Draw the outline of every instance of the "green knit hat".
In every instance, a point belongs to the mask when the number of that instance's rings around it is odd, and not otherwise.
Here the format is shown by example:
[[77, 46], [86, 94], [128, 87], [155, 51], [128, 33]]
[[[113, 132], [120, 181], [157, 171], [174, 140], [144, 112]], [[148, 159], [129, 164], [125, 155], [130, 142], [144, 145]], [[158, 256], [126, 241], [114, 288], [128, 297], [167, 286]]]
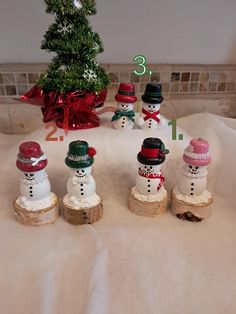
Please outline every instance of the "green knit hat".
[[86, 141], [82, 141], [78, 140], [79, 141], [74, 141], [69, 144], [69, 150], [65, 159], [65, 163], [68, 167], [76, 169], [79, 168], [85, 168], [91, 166], [94, 162], [94, 158], [92, 157], [96, 154], [96, 150], [92, 147], [89, 147], [88, 143]]

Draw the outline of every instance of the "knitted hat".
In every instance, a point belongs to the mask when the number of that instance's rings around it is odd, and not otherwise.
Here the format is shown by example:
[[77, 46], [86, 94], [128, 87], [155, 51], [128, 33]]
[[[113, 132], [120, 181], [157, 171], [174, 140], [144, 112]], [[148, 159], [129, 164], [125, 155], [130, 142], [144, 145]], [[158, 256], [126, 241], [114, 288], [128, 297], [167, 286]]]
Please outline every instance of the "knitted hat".
[[137, 158], [140, 163], [147, 165], [157, 165], [162, 164], [165, 160], [165, 155], [169, 153], [169, 150], [165, 148], [165, 146], [163, 142], [158, 138], [146, 138], [143, 142], [143, 144], [141, 150], [138, 154]]
[[19, 151], [16, 162], [16, 165], [18, 169], [24, 172], [35, 172], [44, 169], [47, 165], [48, 161], [46, 156], [42, 151], [40, 145], [36, 142], [23, 142], [19, 147]]
[[144, 94], [142, 97], [143, 102], [151, 104], [158, 104], [162, 103], [164, 99], [162, 95], [162, 88], [161, 84], [155, 83], [149, 83], [146, 85], [146, 89]]
[[119, 88], [118, 93], [115, 97], [116, 101], [118, 102], [129, 103], [133, 103], [137, 101], [137, 97], [135, 95], [135, 86], [134, 84], [126, 83], [120, 83], [120, 84]]
[[69, 150], [65, 159], [65, 162], [68, 167], [76, 169], [77, 168], [85, 168], [91, 166], [94, 162], [94, 158], [92, 157], [96, 154], [96, 150], [94, 148], [90, 147], [86, 141], [82, 141], [78, 140], [79, 141], [74, 141], [69, 144]]
[[195, 166], [207, 166], [211, 161], [211, 157], [209, 151], [209, 146], [208, 141], [201, 138], [197, 138], [199, 139], [191, 139], [190, 143], [186, 149], [184, 150], [183, 159], [186, 163]]

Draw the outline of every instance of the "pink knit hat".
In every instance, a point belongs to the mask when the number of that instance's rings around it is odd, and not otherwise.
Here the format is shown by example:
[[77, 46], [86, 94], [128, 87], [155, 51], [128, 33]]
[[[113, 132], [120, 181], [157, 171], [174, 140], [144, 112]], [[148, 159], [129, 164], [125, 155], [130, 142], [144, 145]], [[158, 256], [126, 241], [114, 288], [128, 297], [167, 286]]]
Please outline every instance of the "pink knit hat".
[[205, 166], [209, 165], [211, 161], [211, 157], [209, 151], [209, 146], [208, 141], [201, 138], [197, 138], [199, 139], [193, 139], [191, 140], [189, 145], [185, 150], [183, 156], [183, 160], [188, 164], [195, 166]]

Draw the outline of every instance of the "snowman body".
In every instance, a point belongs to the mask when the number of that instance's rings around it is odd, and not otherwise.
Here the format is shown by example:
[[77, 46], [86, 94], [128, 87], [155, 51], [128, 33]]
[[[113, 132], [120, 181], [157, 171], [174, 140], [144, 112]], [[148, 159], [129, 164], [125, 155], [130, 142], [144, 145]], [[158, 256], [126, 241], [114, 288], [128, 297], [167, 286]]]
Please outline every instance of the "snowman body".
[[164, 178], [161, 171], [161, 165], [155, 165], [153, 166], [149, 165], [145, 165], [140, 163], [139, 168], [139, 170], [136, 179], [136, 188], [139, 193], [143, 195], [157, 195], [164, 182]]
[[178, 188], [180, 192], [181, 193], [185, 195], [192, 196], [199, 196], [203, 194], [207, 189], [207, 167], [205, 166], [195, 166], [186, 164], [183, 169], [183, 171], [182, 176], [181, 176], [179, 181]]
[[96, 184], [94, 179], [92, 175], [91, 174], [91, 165], [90, 167], [75, 169], [71, 169], [72, 173], [68, 180], [67, 185], [67, 192], [69, 197], [77, 202], [81, 200], [89, 199], [90, 198], [94, 196], [96, 192]]
[[160, 104], [151, 104], [143, 102], [142, 112], [136, 122], [139, 127], [146, 130], [155, 130], [164, 127], [166, 123], [164, 119], [160, 117]]
[[133, 104], [121, 102], [118, 102], [117, 105], [117, 109], [116, 113], [119, 113], [120, 111], [120, 118], [117, 119], [112, 121], [112, 124], [115, 129], [131, 129], [133, 128], [135, 124], [134, 121], [131, 120], [135, 118], [130, 119], [130, 117], [124, 114], [129, 113], [134, 113], [133, 110], [134, 107]]

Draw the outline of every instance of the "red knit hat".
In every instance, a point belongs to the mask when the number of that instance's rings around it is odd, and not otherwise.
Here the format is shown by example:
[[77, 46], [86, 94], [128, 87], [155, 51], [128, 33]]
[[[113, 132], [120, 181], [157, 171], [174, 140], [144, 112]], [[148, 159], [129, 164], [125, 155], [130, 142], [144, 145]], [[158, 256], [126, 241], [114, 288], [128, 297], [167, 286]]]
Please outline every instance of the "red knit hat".
[[48, 161], [46, 156], [42, 151], [40, 145], [36, 142], [24, 142], [26, 143], [22, 143], [19, 147], [19, 153], [17, 157], [16, 165], [18, 169], [24, 172], [35, 172], [44, 169], [47, 165]]
[[129, 103], [133, 103], [137, 101], [137, 97], [135, 95], [135, 86], [134, 84], [126, 83], [120, 83], [120, 84], [119, 88], [118, 93], [115, 97], [116, 101], [119, 102]]
[[209, 165], [211, 161], [211, 157], [209, 151], [209, 145], [207, 140], [200, 138], [196, 138], [198, 139], [193, 139], [191, 140], [189, 145], [188, 146], [185, 150], [183, 156], [184, 161], [188, 164], [195, 166], [205, 166]]

